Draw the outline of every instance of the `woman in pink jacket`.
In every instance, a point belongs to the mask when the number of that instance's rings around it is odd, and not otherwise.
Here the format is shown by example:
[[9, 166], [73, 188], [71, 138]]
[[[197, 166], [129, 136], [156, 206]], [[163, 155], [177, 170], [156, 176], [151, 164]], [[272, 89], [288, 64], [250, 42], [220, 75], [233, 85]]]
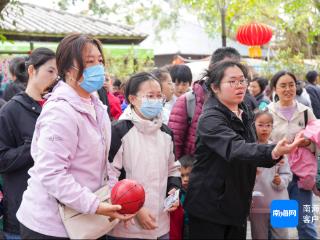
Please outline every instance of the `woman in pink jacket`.
[[114, 218], [125, 219], [130, 218], [116, 212], [121, 206], [102, 203], [93, 192], [103, 186], [106, 175], [107, 157], [110, 146], [111, 128], [107, 110], [97, 98], [91, 93], [101, 88], [104, 81], [104, 60], [100, 42], [85, 35], [75, 34], [65, 37], [60, 43], [56, 53], [58, 73], [62, 80], [58, 82], [43, 109], [37, 121], [31, 147], [31, 154], [34, 160], [34, 165], [29, 172], [28, 188], [24, 193], [22, 203], [16, 216], [21, 224], [20, 231], [23, 239], [52, 239], [67, 238], [68, 236], [59, 214], [58, 201], [67, 206], [81, 213], [106, 215]]

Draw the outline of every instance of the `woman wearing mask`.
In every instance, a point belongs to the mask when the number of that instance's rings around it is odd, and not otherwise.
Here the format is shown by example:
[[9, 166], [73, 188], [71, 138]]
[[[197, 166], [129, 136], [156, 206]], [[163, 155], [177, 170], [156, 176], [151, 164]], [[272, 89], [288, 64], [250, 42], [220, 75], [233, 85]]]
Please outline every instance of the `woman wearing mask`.
[[4, 209], [4, 237], [7, 239], [20, 239], [20, 230], [19, 223], [16, 217], [16, 213], [21, 203], [23, 193], [27, 187], [28, 171], [34, 162], [30, 154], [30, 147], [33, 134], [35, 127], [36, 121], [40, 114], [43, 102], [42, 95], [52, 83], [53, 84], [57, 76], [57, 72], [55, 54], [52, 50], [45, 48], [38, 48], [33, 51], [23, 64], [24, 68], [20, 68], [20, 72], [16, 75], [24, 75], [28, 76], [28, 81], [26, 90], [16, 95], [1, 109], [0, 116], [0, 171], [3, 177]]
[[67, 238], [68, 236], [59, 214], [58, 201], [67, 206], [81, 213], [92, 214], [99, 214], [121, 219], [127, 219], [132, 216], [125, 216], [116, 212], [122, 206], [101, 202], [93, 192], [102, 187], [106, 177], [107, 161], [106, 156], [108, 152], [110, 143], [110, 122], [106, 107], [91, 93], [101, 88], [104, 81], [104, 60], [100, 42], [86, 35], [74, 34], [66, 37], [61, 41], [57, 49], [56, 56], [58, 74], [61, 79], [55, 87], [37, 121], [31, 147], [31, 154], [34, 160], [34, 166], [29, 170], [30, 177], [17, 217], [21, 224], [20, 228], [22, 239], [52, 239]]

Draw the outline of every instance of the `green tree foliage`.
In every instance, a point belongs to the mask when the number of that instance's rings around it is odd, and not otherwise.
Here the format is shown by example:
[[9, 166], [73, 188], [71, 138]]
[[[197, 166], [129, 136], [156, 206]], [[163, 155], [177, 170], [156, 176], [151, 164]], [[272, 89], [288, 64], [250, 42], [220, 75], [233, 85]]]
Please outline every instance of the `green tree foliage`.
[[104, 55], [106, 56], [106, 66], [110, 74], [124, 81], [126, 81], [129, 76], [135, 73], [143, 71], [150, 71], [154, 67], [154, 63], [150, 55], [151, 54], [145, 54], [144, 56], [140, 56], [136, 54], [133, 47], [128, 50], [128, 51], [126, 55], [112, 55], [112, 53], [107, 50], [104, 51]]
[[181, 0], [186, 4], [194, 9], [198, 10], [200, 18], [204, 20], [207, 25], [208, 29], [212, 32], [221, 28], [219, 18], [220, 14], [219, 5], [225, 5], [227, 8], [226, 20], [227, 30], [227, 36], [231, 37], [235, 36], [236, 30], [239, 25], [253, 21], [266, 23], [272, 27], [276, 36], [277, 46], [281, 49], [291, 48], [290, 52], [295, 55], [302, 52], [305, 58], [310, 58], [320, 54], [320, 0], [200, 0]]
[[[320, 54], [320, 0], [174, 0], [169, 0], [165, 1], [169, 4], [169, 9], [163, 9], [159, 1], [145, 0], [129, 0], [115, 1], [89, 0], [89, 8], [93, 14], [106, 17], [111, 14], [117, 15], [128, 24], [134, 24], [147, 19], [157, 19], [159, 23], [154, 26], [156, 33], [177, 23], [177, 18], [182, 9], [193, 9], [198, 18], [203, 20], [207, 27], [209, 33], [221, 33], [221, 9], [226, 8], [226, 35], [230, 38], [234, 38], [238, 26], [245, 23], [252, 21], [262, 22], [270, 25], [274, 30], [277, 46], [282, 49], [289, 47], [293, 54], [303, 53], [304, 57], [310, 58]], [[78, 2], [84, 0], [60, 0], [63, 6], [67, 7]]]
[[[85, 15], [94, 15], [102, 18], [109, 19], [121, 23], [133, 26], [142, 21], [149, 20], [155, 21], [154, 29], [156, 33], [162, 29], [175, 27], [175, 24], [177, 24], [177, 20], [181, 4], [180, 0], [170, 1], [170, 3], [166, 4], [166, 8], [164, 10], [164, 6], [161, 1], [147, 0], [120, 0], [122, 1], [111, 0], [107, 1], [103, 0], [88, 0], [88, 8], [81, 13]], [[62, 10], [66, 10], [72, 7], [81, 2], [82, 2], [83, 4], [84, 0], [59, 0], [58, 4]]]
[[[152, 0], [137, 1], [135, 0], [108, 1], [100, 0], [89, 0], [87, 9], [81, 12], [81, 14], [88, 15], [93, 15], [100, 18], [117, 22], [131, 26], [146, 20], [150, 20], [154, 22], [153, 30], [158, 38], [161, 39], [160, 34], [162, 29], [174, 28], [176, 26], [179, 13], [180, 1], [174, 1], [169, 4], [165, 4], [166, 8], [163, 10], [163, 5], [156, 1]], [[109, 72], [121, 79], [124, 80], [134, 73], [141, 71], [150, 71], [154, 66], [154, 61], [149, 55], [137, 57], [132, 48], [125, 56], [115, 56], [106, 52], [107, 67]], [[83, 3], [85, 0], [60, 0], [58, 3], [62, 10], [66, 10], [79, 3]]]

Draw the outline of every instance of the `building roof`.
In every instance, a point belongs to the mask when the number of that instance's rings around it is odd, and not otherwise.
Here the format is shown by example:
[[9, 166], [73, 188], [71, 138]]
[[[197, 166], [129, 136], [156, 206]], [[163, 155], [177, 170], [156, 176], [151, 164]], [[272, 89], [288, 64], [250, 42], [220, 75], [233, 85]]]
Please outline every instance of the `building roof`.
[[93, 35], [104, 43], [129, 44], [138, 44], [148, 36], [128, 26], [110, 22], [105, 20], [69, 13], [64, 11], [60, 11], [47, 8], [27, 3], [19, 3], [14, 5], [9, 4], [2, 10], [3, 20], [0, 19], [0, 34], [3, 34], [7, 39], [12, 40], [37, 41], [59, 41], [68, 34], [73, 33], [80, 33]]
[[[154, 56], [179, 54], [184, 55], [197, 55], [208, 56], [212, 54], [216, 49], [222, 47], [222, 43], [221, 36], [210, 36], [205, 30], [203, 26], [196, 22], [186, 21], [180, 18], [179, 22], [178, 27], [174, 29], [166, 29], [161, 32], [161, 40], [157, 39], [156, 35], [152, 32], [149, 32], [149, 35], [147, 39], [143, 41], [140, 45], [149, 48], [154, 49]], [[242, 56], [248, 56], [248, 47], [237, 42], [227, 37], [227, 46], [236, 48]], [[146, 26], [138, 25], [139, 29], [151, 29]], [[262, 48], [262, 55], [265, 56], [267, 55], [267, 51]], [[144, 23], [149, 25], [150, 23]]]

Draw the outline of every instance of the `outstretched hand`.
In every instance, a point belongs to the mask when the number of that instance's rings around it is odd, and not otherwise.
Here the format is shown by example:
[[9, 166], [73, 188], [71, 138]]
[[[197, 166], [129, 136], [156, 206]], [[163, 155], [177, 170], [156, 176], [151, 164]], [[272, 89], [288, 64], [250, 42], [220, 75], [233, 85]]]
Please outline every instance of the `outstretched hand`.
[[273, 153], [277, 156], [282, 156], [282, 155], [290, 153], [292, 151], [302, 143], [306, 140], [305, 139], [302, 132], [298, 134], [297, 134], [293, 142], [291, 143], [290, 144], [286, 138], [284, 138], [278, 142], [276, 146], [273, 150]]

